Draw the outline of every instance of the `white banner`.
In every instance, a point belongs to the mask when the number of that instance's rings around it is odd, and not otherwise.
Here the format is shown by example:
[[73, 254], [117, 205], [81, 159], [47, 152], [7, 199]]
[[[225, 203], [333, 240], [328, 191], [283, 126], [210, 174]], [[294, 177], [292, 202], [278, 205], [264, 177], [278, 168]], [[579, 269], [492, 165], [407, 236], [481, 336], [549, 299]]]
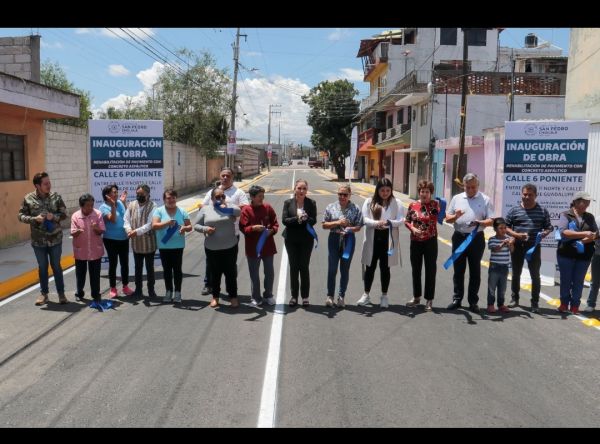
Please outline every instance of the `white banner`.
[[346, 164], [346, 175], [349, 181], [353, 177], [354, 167], [358, 146], [358, 133], [357, 126], [354, 126], [351, 133], [350, 150], [349, 163]]
[[230, 155], [235, 155], [237, 154], [236, 135], [236, 131], [234, 130], [229, 130], [228, 133], [227, 154]]
[[[589, 121], [513, 121], [505, 123], [505, 142], [503, 180], [504, 184], [502, 210], [501, 214], [506, 215], [511, 208], [521, 203], [521, 187], [527, 183], [533, 183], [537, 188], [537, 203], [548, 210], [552, 224], [556, 227], [560, 213], [568, 209], [575, 192], [584, 190], [585, 182], [589, 126]], [[542, 285], [555, 285], [556, 242], [553, 233], [543, 240], [541, 253], [542, 263], [541, 273], [542, 277]], [[526, 284], [529, 277], [528, 271], [521, 274], [521, 282]]]

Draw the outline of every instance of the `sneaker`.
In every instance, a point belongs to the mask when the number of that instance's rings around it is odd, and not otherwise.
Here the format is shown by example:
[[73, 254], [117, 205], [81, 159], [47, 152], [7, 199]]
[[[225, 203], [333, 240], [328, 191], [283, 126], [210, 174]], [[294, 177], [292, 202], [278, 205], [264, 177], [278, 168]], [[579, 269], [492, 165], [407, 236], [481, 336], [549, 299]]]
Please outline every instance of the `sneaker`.
[[496, 313], [497, 311], [493, 304], [492, 305], [488, 305], [487, 310], [488, 313]]
[[450, 303], [447, 307], [448, 310], [456, 310], [456, 309], [461, 307], [461, 301], [457, 299], [454, 299], [451, 304]]
[[266, 301], [268, 305], [272, 306], [276, 304], [276, 302], [274, 298], [273, 297], [269, 297], [264, 299], [266, 300]]
[[426, 303], [425, 307], [425, 311], [432, 311], [432, 302], [434, 301], [430, 300], [427, 300]]
[[144, 297], [143, 296], [143, 292], [141, 288], [136, 287], [134, 291], [132, 296], [138, 298]]
[[68, 303], [68, 299], [67, 299], [65, 294], [64, 293], [60, 293], [59, 296], [59, 304], [63, 304], [63, 305]]
[[48, 294], [46, 293], [41, 293], [39, 297], [36, 299], [35, 304], [37, 306], [39, 306], [44, 305], [48, 303]]
[[567, 304], [563, 304], [561, 303], [558, 308], [558, 311], [562, 313], [566, 313], [568, 312], [568, 308]]
[[364, 306], [371, 303], [369, 294], [365, 292], [357, 302], [357, 305], [362, 306]]
[[180, 291], [174, 291], [173, 300], [174, 303], [177, 304], [181, 304], [182, 300], [182, 296]]
[[255, 299], [251, 299], [250, 304], [253, 307], [260, 307], [263, 303], [263, 301], [256, 301]]
[[173, 294], [172, 291], [167, 290], [164, 297], [163, 298], [162, 302], [165, 303], [171, 303], [172, 301]]
[[130, 296], [134, 294], [134, 291], [129, 288], [128, 285], [124, 285], [122, 288], [122, 293], [127, 296]]
[[328, 307], [333, 307], [334, 303], [333, 297], [329, 296], [327, 296], [325, 304]]
[[509, 308], [515, 308], [519, 306], [519, 300], [518, 298], [516, 299], [513, 298], [508, 305]]
[[534, 313], [539, 313], [539, 306], [537, 302], [532, 302], [531, 305], [531, 312]]
[[506, 305], [502, 305], [498, 307], [498, 311], [505, 313], [511, 312], [510, 311], [510, 310]]
[[338, 297], [337, 302], [337, 307], [340, 308], [344, 308], [345, 306], [345, 301], [343, 297]]
[[154, 289], [150, 289], [149, 287], [148, 292], [149, 299], [150, 298], [158, 298], [158, 296], [155, 291]]
[[109, 291], [109, 297], [112, 298], [116, 298], [118, 296], [118, 292], [116, 288], [117, 287], [111, 287]]
[[74, 295], [75, 299], [80, 302], [84, 300], [84, 298], [85, 292], [82, 291], [81, 293], [75, 292]]
[[208, 295], [212, 293], [212, 288], [208, 286], [206, 286], [201, 290], [201, 294], [204, 295]]
[[572, 314], [578, 314], [579, 312], [579, 306], [571, 306], [570, 310]]
[[587, 313], [591, 313], [594, 312], [595, 308], [596, 307], [590, 306], [588, 305], [583, 311]]
[[480, 313], [480, 310], [477, 304], [470, 304], [469, 309], [471, 312], [476, 313]]
[[384, 309], [389, 307], [389, 302], [388, 297], [386, 294], [382, 294], [384, 295], [381, 295], [380, 304], [380, 308]]
[[417, 306], [420, 302], [420, 297], [413, 297], [411, 300], [406, 303], [406, 306], [409, 307], [413, 307]]

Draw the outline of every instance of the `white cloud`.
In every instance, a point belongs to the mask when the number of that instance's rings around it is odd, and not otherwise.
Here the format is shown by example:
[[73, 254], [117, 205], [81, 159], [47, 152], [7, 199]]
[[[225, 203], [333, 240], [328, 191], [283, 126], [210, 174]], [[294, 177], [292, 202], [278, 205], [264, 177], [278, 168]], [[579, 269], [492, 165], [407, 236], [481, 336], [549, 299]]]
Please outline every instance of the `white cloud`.
[[92, 30], [89, 28], [77, 28], [75, 31], [76, 34], [87, 34], [92, 33]]
[[119, 65], [109, 65], [108, 71], [111, 76], [117, 77], [126, 76], [130, 74], [130, 71], [122, 65], [118, 64]]
[[333, 41], [337, 41], [342, 39], [351, 35], [349, 29], [345, 28], [336, 28], [333, 32], [328, 35], [328, 39]]
[[147, 96], [144, 91], [139, 91], [136, 96], [131, 96], [124, 94], [120, 94], [116, 97], [110, 99], [101, 104], [99, 108], [93, 108], [92, 111], [95, 117], [97, 117], [99, 112], [102, 111], [106, 112], [109, 107], [113, 107], [117, 109], [125, 109], [127, 101], [131, 101], [134, 105], [146, 103], [145, 102]]
[[261, 52], [253, 51], [245, 51], [244, 50], [243, 55], [250, 57], [255, 57], [262, 56], [262, 54]]
[[157, 81], [164, 68], [163, 64], [159, 62], [154, 62], [151, 68], [144, 70], [140, 71], [136, 76], [142, 84], [145, 92], [151, 91], [153, 86]]
[[155, 33], [152, 28], [124, 28], [128, 33], [124, 32], [121, 28], [104, 28], [101, 30], [101, 34], [113, 38], [126, 38], [131, 39], [131, 36], [128, 34], [133, 34], [136, 38], [144, 40], [149, 38], [149, 36], [154, 36]]
[[63, 49], [63, 45], [59, 42], [52, 43], [48, 43], [43, 40], [41, 40], [41, 47], [47, 49]]
[[361, 69], [345, 68], [341, 68], [337, 73], [333, 72], [328, 72], [324, 73], [325, 80], [333, 81], [342, 79], [346, 79], [352, 82], [363, 82], [364, 77], [364, 73]]

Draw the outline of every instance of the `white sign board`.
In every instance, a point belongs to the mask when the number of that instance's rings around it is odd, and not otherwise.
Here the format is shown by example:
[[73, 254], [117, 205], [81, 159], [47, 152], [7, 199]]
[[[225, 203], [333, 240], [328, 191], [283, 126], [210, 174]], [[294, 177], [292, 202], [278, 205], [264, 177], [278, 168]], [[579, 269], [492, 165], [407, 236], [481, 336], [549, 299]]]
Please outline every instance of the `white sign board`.
[[350, 154], [348, 162], [346, 164], [346, 175], [349, 181], [353, 178], [354, 165], [355, 161], [358, 147], [358, 133], [357, 126], [354, 126], [352, 130], [351, 136], [350, 147]]

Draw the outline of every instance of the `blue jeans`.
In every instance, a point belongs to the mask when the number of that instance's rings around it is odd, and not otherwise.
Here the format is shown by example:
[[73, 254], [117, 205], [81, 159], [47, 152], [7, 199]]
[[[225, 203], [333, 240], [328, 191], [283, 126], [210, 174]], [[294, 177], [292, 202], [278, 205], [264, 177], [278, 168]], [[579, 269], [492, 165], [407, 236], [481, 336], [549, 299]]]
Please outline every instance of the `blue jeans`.
[[55, 280], [56, 289], [59, 294], [63, 294], [65, 290], [64, 285], [63, 273], [60, 262], [62, 251], [62, 244], [49, 247], [47, 246], [43, 247], [33, 246], [34, 251], [38, 264], [38, 271], [41, 293], [48, 294], [49, 292], [48, 280], [49, 280], [48, 268], [49, 262], [52, 269]]
[[[253, 257], [247, 256], [248, 267], [251, 281], [251, 287], [252, 299], [258, 302], [261, 302], [263, 297], [266, 298], [272, 298], [273, 296], [272, 289], [273, 291], [274, 273], [274, 256]], [[262, 260], [264, 271], [264, 283], [263, 281], [264, 289], [263, 295], [261, 298], [260, 285], [260, 278], [259, 271], [261, 262]]]
[[590, 289], [587, 301], [587, 306], [595, 307], [598, 293], [600, 286], [600, 254], [595, 254], [592, 258], [591, 265], [591, 272], [592, 280]]
[[508, 269], [508, 265], [495, 263], [490, 263], [490, 266], [488, 274], [488, 288], [487, 305], [494, 305], [496, 292], [497, 289], [498, 301], [498, 307], [504, 305], [507, 285]]
[[339, 262], [340, 272], [341, 276], [340, 280], [339, 297], [344, 298], [349, 280], [349, 271], [356, 244], [355, 242], [351, 250], [349, 259], [342, 259], [343, 251], [340, 247], [340, 234], [336, 233], [330, 232], [328, 239], [328, 264], [327, 287], [327, 296], [333, 297], [335, 293], [336, 276]]
[[561, 256], [557, 253], [557, 258], [560, 274], [560, 300], [562, 305], [567, 305], [570, 303], [571, 307], [579, 307], [583, 289], [585, 275], [591, 259], [578, 259]]

